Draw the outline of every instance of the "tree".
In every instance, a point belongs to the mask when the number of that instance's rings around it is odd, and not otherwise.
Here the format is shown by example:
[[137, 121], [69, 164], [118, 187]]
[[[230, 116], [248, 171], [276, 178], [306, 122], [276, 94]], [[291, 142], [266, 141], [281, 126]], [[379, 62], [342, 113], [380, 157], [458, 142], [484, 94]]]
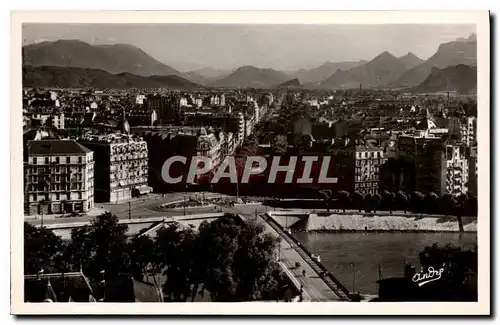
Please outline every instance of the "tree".
[[203, 272], [202, 277], [204, 286], [210, 293], [212, 301], [222, 302], [227, 301], [242, 301], [259, 300], [272, 297], [276, 294], [278, 287], [276, 276], [280, 274], [278, 267], [274, 260], [274, 253], [276, 242], [269, 234], [265, 234], [262, 226], [251, 222], [242, 221], [231, 215], [227, 215], [210, 223], [204, 222], [200, 227], [197, 246], [200, 250], [197, 263], [201, 267]]
[[411, 206], [413, 211], [420, 212], [422, 211], [422, 204], [424, 199], [424, 195], [420, 192], [416, 191], [412, 194], [411, 199]]
[[409, 204], [409, 201], [407, 195], [402, 191], [398, 191], [396, 198], [398, 206], [404, 210], [405, 214]]
[[445, 214], [446, 215], [452, 214], [454, 206], [456, 205], [456, 199], [449, 193], [448, 193], [444, 195], [443, 196], [440, 201], [441, 208], [441, 212]]
[[354, 207], [358, 208], [359, 210], [359, 212], [361, 212], [364, 199], [364, 195], [358, 191], [354, 191], [351, 196]]
[[89, 226], [72, 229], [71, 238], [66, 254], [67, 258], [72, 264], [74, 269], [81, 266], [85, 274], [94, 279], [101, 279], [101, 271], [105, 271], [105, 279], [109, 278], [111, 279], [123, 273], [128, 273], [130, 270], [130, 256], [127, 249], [127, 236], [128, 226], [124, 224], [119, 224], [119, 218], [107, 212], [93, 220]]
[[375, 214], [376, 212], [379, 207], [380, 203], [382, 199], [382, 197], [378, 194], [376, 194], [372, 196], [372, 207], [374, 211]]
[[24, 274], [36, 274], [40, 271], [43, 270], [48, 273], [61, 272], [66, 270], [67, 265], [65, 265], [62, 253], [64, 250], [64, 244], [61, 238], [55, 235], [52, 231], [42, 227], [36, 227], [25, 222], [24, 225]]
[[165, 227], [161, 228], [157, 233], [154, 249], [156, 258], [154, 264], [156, 270], [160, 271], [166, 276], [166, 280], [163, 286], [163, 290], [167, 295], [167, 299], [170, 301], [185, 302], [192, 293], [191, 289], [194, 259], [193, 261], [196, 236], [194, 232], [191, 228], [183, 228], [179, 223], [173, 223]]
[[333, 195], [331, 190], [327, 189], [323, 189], [319, 191], [320, 196], [322, 197], [324, 201], [328, 212], [329, 212], [329, 203], [331, 200]]
[[472, 275], [477, 277], [478, 263], [477, 246], [471, 250], [465, 250], [459, 247], [452, 246], [451, 243], [440, 247], [437, 243], [424, 248], [419, 255], [421, 267], [426, 270], [431, 266], [436, 270], [443, 269], [443, 273], [442, 278], [439, 282], [440, 285], [438, 290], [436, 290], [436, 295], [445, 296], [440, 299], [461, 300], [477, 300], [477, 281], [466, 281]]
[[475, 196], [468, 196], [465, 202], [464, 211], [465, 209], [465, 214], [469, 216], [477, 216], [478, 211], [477, 202], [477, 197]]
[[366, 211], [367, 210], [369, 212], [371, 211], [372, 203], [372, 196], [371, 194], [367, 194], [364, 198], [364, 202], [363, 203]]
[[132, 273], [135, 279], [142, 280], [147, 270], [148, 265], [154, 262], [154, 241], [150, 237], [146, 235], [140, 236], [134, 236], [130, 241], [128, 245], [128, 251], [130, 255], [132, 269]]
[[343, 212], [345, 212], [346, 208], [347, 207], [348, 207], [350, 201], [349, 200], [349, 192], [342, 190], [343, 191], [339, 191], [338, 195], [341, 206], [342, 206]]
[[274, 153], [275, 154], [281, 156], [286, 154], [287, 153], [288, 141], [286, 136], [281, 134], [277, 134], [273, 139], [272, 144], [271, 142], [271, 147]]
[[424, 201], [424, 205], [426, 212], [434, 213], [437, 209], [437, 206], [439, 198], [437, 194], [433, 192], [432, 192], [425, 196]]
[[383, 206], [390, 211], [391, 215], [395, 199], [395, 194], [386, 190], [383, 193]]

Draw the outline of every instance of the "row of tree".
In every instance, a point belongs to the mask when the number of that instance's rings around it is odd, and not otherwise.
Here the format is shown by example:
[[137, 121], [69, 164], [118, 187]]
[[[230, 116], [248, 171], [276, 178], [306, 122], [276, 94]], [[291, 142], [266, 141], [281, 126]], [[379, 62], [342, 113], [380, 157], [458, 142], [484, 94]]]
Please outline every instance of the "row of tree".
[[371, 195], [369, 194], [365, 195], [358, 191], [351, 193], [344, 191], [340, 191], [336, 193], [328, 189], [319, 190], [319, 195], [325, 202], [327, 208], [333, 207], [343, 209], [354, 209], [371, 211], [384, 210], [391, 212], [395, 210], [411, 211], [421, 213], [436, 213], [448, 215], [465, 216], [477, 216], [477, 197], [463, 194], [457, 197], [450, 194], [446, 194], [440, 197], [434, 192], [425, 195], [417, 191], [410, 194], [400, 191], [396, 193], [384, 191], [380, 194]]
[[145, 275], [162, 275], [165, 280], [161, 283], [166, 301], [181, 301], [194, 300], [199, 290], [209, 293], [211, 300], [221, 302], [263, 300], [279, 300], [288, 289], [287, 280], [275, 260], [275, 249], [276, 241], [270, 234], [265, 234], [262, 226], [252, 222], [246, 222], [232, 215], [227, 215], [211, 222], [204, 222], [197, 231], [189, 227], [174, 223], [160, 229], [155, 237], [139, 236], [127, 240], [128, 225], [119, 224], [116, 216], [107, 213], [98, 217], [89, 225], [73, 230], [69, 241], [65, 242], [51, 231], [43, 227], [39, 228], [25, 223], [24, 264], [26, 274], [36, 274], [42, 269], [46, 272], [68, 272], [80, 269], [92, 280], [96, 282], [111, 280], [122, 274], [132, 274], [135, 279], [142, 280]]

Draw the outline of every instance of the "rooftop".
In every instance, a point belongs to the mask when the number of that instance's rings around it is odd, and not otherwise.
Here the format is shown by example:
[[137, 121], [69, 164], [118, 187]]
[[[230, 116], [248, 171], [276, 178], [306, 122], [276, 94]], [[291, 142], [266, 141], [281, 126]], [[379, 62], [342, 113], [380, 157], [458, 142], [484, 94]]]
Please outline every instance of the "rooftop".
[[120, 133], [112, 133], [110, 134], [87, 134], [82, 136], [77, 140], [84, 142], [105, 143], [111, 144], [118, 143], [142, 142], [143, 138], [139, 136]]
[[66, 154], [64, 155], [73, 154], [84, 154], [92, 152], [92, 151], [80, 144], [73, 140], [32, 140], [28, 142], [28, 155], [45, 155]]

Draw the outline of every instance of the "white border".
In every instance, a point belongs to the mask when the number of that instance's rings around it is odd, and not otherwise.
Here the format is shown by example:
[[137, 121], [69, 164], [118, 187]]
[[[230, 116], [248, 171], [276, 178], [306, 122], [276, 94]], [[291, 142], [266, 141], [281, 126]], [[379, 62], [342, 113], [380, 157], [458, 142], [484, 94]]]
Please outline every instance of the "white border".
[[[60, 11], [58, 12], [14, 12], [11, 16], [11, 166], [11, 294], [12, 301], [11, 312], [15, 314], [108, 314], [119, 315], [130, 314], [163, 315], [167, 314], [178, 315], [230, 315], [247, 314], [280, 315], [403, 315], [411, 314], [428, 315], [482, 315], [490, 313], [490, 243], [489, 230], [490, 224], [489, 179], [490, 175], [489, 156], [490, 131], [489, 124], [489, 16], [487, 11], [367, 11], [361, 12], [275, 11], [245, 12], [239, 11], [209, 12], [192, 11], [188, 12], [117, 12], [113, 11], [99, 12], [84, 11], [78, 12]], [[320, 303], [224, 303], [106, 304], [75, 303], [71, 304], [27, 304], [23, 302], [23, 283], [22, 251], [23, 239], [22, 176], [21, 71], [21, 26], [22, 22], [79, 23], [201, 23], [308, 24], [445, 24], [476, 24], [478, 44], [478, 125], [479, 177], [478, 182], [480, 191], [479, 204], [478, 240], [479, 254], [479, 277], [478, 281], [479, 299], [478, 303], [439, 303], [433, 302], [411, 303], [346, 303], [342, 302]]]

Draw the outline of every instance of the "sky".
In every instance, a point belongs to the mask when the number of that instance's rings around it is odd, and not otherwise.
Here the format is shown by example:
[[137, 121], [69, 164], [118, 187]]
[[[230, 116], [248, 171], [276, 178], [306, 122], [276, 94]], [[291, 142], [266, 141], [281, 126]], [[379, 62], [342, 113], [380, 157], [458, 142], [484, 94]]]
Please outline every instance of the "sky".
[[25, 24], [23, 28], [23, 45], [44, 41], [53, 41], [61, 39], [77, 39], [92, 44], [110, 44], [123, 43], [137, 46], [156, 59], [181, 71], [186, 71], [207, 67], [226, 70], [248, 65], [264, 68], [272, 68], [285, 71], [314, 68], [328, 61], [334, 62], [370, 60], [382, 52], [387, 51], [398, 57], [411, 52], [423, 59], [427, 59], [437, 51], [439, 44], [467, 37], [476, 31], [474, 25], [451, 25], [447, 24], [419, 25], [254, 25], [204, 24], [143, 24], [139, 25], [123, 24]]

